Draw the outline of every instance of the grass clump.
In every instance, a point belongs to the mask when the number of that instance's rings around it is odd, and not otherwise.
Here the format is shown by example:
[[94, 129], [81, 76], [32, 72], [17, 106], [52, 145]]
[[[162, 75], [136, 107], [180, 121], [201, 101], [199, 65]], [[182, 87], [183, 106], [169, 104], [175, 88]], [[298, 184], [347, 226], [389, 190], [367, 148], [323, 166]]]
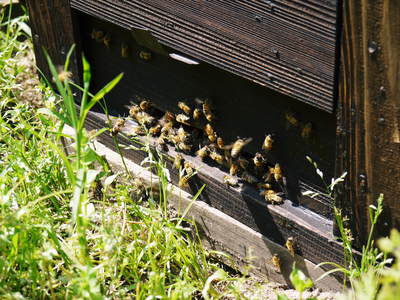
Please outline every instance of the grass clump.
[[[98, 156], [91, 146], [94, 137], [108, 129], [103, 129], [95, 134], [87, 132], [84, 127], [87, 112], [117, 84], [122, 75], [113, 80], [95, 95], [89, 95], [90, 68], [84, 59], [84, 82], [80, 112], [76, 110], [68, 76], [60, 78], [49, 57], [49, 63], [60, 98], [48, 88], [44, 88], [44, 106], [38, 110], [21, 101], [20, 94], [15, 88], [17, 78], [22, 71], [15, 58], [31, 48], [30, 41], [21, 42], [17, 39], [24, 32], [16, 22], [2, 18], [6, 31], [0, 31], [0, 91], [0, 294], [2, 299], [186, 299], [196, 298], [215, 299], [227, 296], [241, 298], [237, 285], [238, 280], [229, 275], [220, 265], [209, 258], [209, 253], [203, 249], [196, 234], [195, 225], [186, 220], [172, 217], [166, 207], [167, 196], [166, 184], [161, 184], [159, 193], [152, 193], [146, 186], [138, 187], [133, 178], [124, 174], [113, 174], [102, 157]], [[74, 150], [72, 154], [65, 154], [61, 139], [66, 137], [71, 140]], [[159, 170], [160, 176], [165, 178], [162, 162], [153, 158], [152, 162]], [[73, 128], [73, 134], [67, 137], [62, 130], [66, 124]], [[68, 73], [68, 58], [63, 71]]]

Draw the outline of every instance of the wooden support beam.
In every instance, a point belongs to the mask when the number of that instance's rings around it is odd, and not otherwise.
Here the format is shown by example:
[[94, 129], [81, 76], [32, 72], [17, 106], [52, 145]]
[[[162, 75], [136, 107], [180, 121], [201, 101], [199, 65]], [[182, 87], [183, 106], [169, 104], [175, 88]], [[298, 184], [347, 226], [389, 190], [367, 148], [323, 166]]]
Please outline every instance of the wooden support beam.
[[73, 79], [76, 83], [80, 83], [80, 48], [78, 43], [79, 39], [74, 15], [71, 10], [69, 0], [27, 0], [26, 3], [29, 11], [30, 23], [32, 30], [32, 37], [34, 45], [37, 65], [49, 81], [51, 77], [43, 50], [46, 49], [56, 66], [63, 66], [66, 56], [72, 45], [76, 44], [76, 50], [72, 57], [70, 69], [73, 75]]
[[382, 226], [379, 226], [379, 234], [386, 234], [390, 228], [400, 226], [400, 204], [399, 200], [400, 188], [400, 82], [400, 2], [396, 0], [364, 0], [354, 1], [344, 1], [341, 58], [341, 72], [340, 76], [338, 122], [337, 132], [338, 138], [338, 162], [337, 175], [348, 170], [348, 175], [343, 197], [339, 197], [338, 204], [350, 218], [350, 224], [356, 237], [355, 241], [359, 246], [364, 243], [368, 235], [369, 227], [368, 207], [375, 202], [381, 192], [385, 195], [385, 205]]

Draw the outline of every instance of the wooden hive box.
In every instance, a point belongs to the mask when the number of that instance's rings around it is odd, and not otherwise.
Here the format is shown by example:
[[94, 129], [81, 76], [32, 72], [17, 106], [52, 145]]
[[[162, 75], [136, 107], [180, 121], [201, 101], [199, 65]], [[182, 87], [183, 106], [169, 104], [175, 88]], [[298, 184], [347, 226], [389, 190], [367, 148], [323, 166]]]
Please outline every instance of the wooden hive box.
[[[199, 198], [282, 246], [289, 237], [295, 237], [298, 254], [315, 263], [326, 261], [343, 263], [341, 244], [334, 239], [333, 205], [339, 206], [350, 219], [349, 224], [359, 246], [364, 242], [368, 231], [368, 206], [373, 203], [381, 192], [386, 196], [384, 221], [380, 227], [381, 235], [397, 224], [400, 210], [395, 198], [400, 191], [400, 161], [399, 106], [400, 92], [396, 84], [399, 74], [399, 58], [394, 55], [399, 48], [400, 32], [392, 26], [398, 23], [395, 16], [400, 12], [399, 4], [362, 0], [361, 6], [351, 0], [343, 4], [338, 0], [208, 0], [112, 0], [28, 0], [38, 67], [48, 73], [41, 47], [45, 47], [58, 65], [62, 64], [71, 45], [77, 43], [72, 69], [75, 81], [80, 82], [80, 52], [84, 52], [92, 66], [93, 80], [92, 89], [97, 90], [122, 70], [126, 76], [106, 100], [114, 116], [127, 116], [131, 101], [149, 100], [161, 111], [181, 112], [176, 103], [182, 100], [195, 109], [198, 99], [210, 99], [216, 117], [211, 124], [228, 145], [239, 137], [253, 139], [243, 150], [251, 157], [259, 151], [266, 135], [271, 133], [275, 143], [267, 158], [269, 166], [280, 163], [285, 179], [279, 186], [286, 200], [283, 205], [267, 204], [254, 185], [244, 184], [239, 188], [228, 187], [222, 180], [229, 170], [210, 161], [202, 162], [193, 156], [194, 152], [184, 154], [185, 159], [200, 167], [198, 178], [190, 181], [189, 190], [195, 193], [205, 182], [207, 186]], [[308, 190], [325, 193], [325, 186], [305, 156], [313, 157], [327, 180], [348, 171], [344, 186], [338, 189], [336, 204], [331, 198], [322, 195], [312, 198], [301, 193]], [[99, 114], [93, 114], [87, 126], [104, 126], [104, 121]], [[131, 152], [125, 154], [140, 163], [144, 154]], [[177, 154], [173, 146], [165, 153], [173, 158]], [[374, 27], [362, 21], [370, 18], [375, 20]], [[177, 170], [171, 170], [174, 182], [178, 180]], [[206, 123], [196, 123], [192, 126], [201, 129]], [[109, 137], [104, 137], [104, 143], [112, 143]]]

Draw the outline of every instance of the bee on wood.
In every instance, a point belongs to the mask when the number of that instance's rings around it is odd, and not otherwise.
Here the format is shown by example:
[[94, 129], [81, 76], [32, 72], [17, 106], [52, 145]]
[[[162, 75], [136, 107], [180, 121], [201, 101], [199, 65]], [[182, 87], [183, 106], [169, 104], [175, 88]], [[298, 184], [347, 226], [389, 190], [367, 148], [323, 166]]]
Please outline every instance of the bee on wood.
[[206, 99], [202, 105], [204, 116], [205, 114], [206, 119], [210, 122], [212, 122], [214, 120], [214, 116], [211, 109], [211, 105], [209, 101], [209, 100]]
[[174, 161], [173, 165], [175, 169], [179, 170], [181, 168], [183, 160], [183, 158], [181, 154], [177, 154], [174, 160]]
[[145, 61], [148, 61], [152, 59], [152, 53], [148, 51], [143, 50], [139, 52], [139, 58]]
[[225, 149], [225, 144], [222, 138], [220, 137], [218, 137], [216, 141], [217, 145], [219, 149]]
[[285, 245], [289, 252], [294, 258], [295, 255], [295, 246], [294, 239], [293, 237], [289, 237], [286, 242]]
[[244, 171], [241, 176], [242, 179], [246, 182], [250, 184], [257, 184], [259, 181], [255, 176], [246, 171]]
[[224, 156], [223, 156], [215, 151], [211, 151], [209, 155], [211, 159], [218, 163], [218, 164], [223, 165], [224, 163]]
[[196, 156], [200, 158], [202, 160], [203, 160], [208, 156], [209, 150], [208, 146], [205, 146], [201, 148], [197, 151], [196, 152]]
[[102, 40], [104, 45], [108, 48], [110, 48], [111, 42], [112, 41], [111, 36], [108, 32], [103, 38], [103, 40]]
[[168, 134], [171, 130], [173, 127], [173, 123], [171, 122], [167, 122], [163, 125], [165, 126], [162, 126], [161, 131], [161, 133], [166, 134]]
[[190, 162], [185, 161], [184, 163], [184, 167], [185, 171], [188, 176], [193, 176], [194, 174], [194, 169], [192, 165], [193, 164], [188, 163]]
[[264, 196], [265, 200], [269, 203], [274, 204], [282, 204], [284, 201], [284, 199], [277, 194], [274, 190], [262, 190], [260, 193], [261, 196]]
[[143, 111], [148, 111], [152, 106], [151, 102], [150, 102], [146, 100], [142, 100], [139, 105], [140, 109]]
[[241, 156], [239, 156], [239, 159], [238, 157], [237, 162], [242, 169], [245, 170], [246, 170], [249, 164], [249, 161], [245, 158]]
[[149, 133], [153, 136], [156, 136], [160, 134], [162, 127], [160, 124], [158, 124], [154, 126], [149, 129]]
[[135, 104], [131, 106], [129, 110], [129, 115], [134, 118], [136, 119], [137, 112], [138, 114], [140, 111], [140, 107], [137, 105]]
[[158, 137], [157, 142], [157, 149], [161, 151], [168, 151], [167, 140], [166, 136], [163, 134], [162, 134]]
[[178, 114], [176, 117], [176, 121], [179, 123], [185, 124], [190, 126], [189, 119], [190, 121], [190, 117], [186, 116], [188, 115], [182, 114]]
[[235, 178], [231, 176], [227, 175], [225, 175], [223, 179], [223, 182], [228, 185], [233, 187], [237, 187], [239, 184], [238, 180]]
[[274, 140], [273, 140], [271, 135], [270, 134], [266, 136], [263, 143], [262, 148], [263, 150], [270, 151], [272, 148]]
[[188, 186], [188, 184], [190, 177], [185, 175], [185, 176], [180, 177], [178, 182], [178, 186], [181, 188], [184, 188]]
[[180, 101], [179, 103], [178, 101], [178, 106], [185, 114], [190, 115], [191, 113], [191, 108], [184, 102]]
[[285, 116], [288, 126], [296, 127], [299, 126], [299, 122], [294, 113], [290, 112], [286, 112]]
[[229, 172], [231, 176], [234, 176], [238, 174], [239, 170], [239, 165], [237, 163], [233, 162], [230, 165], [230, 167]]
[[180, 127], [177, 132], [178, 138], [179, 136], [179, 141], [185, 143], [186, 143], [189, 138], [189, 136], [190, 134], [185, 131], [183, 127]]
[[129, 56], [129, 48], [127, 44], [123, 43], [121, 45], [121, 57], [126, 58], [130, 57]]
[[202, 115], [202, 111], [198, 108], [195, 108], [193, 112], [193, 119], [198, 121], [199, 120], [200, 120]]
[[305, 139], [309, 139], [311, 136], [313, 128], [313, 126], [311, 122], [309, 122], [304, 125], [303, 126], [301, 132], [301, 137]]
[[136, 113], [136, 120], [141, 124], [148, 126], [152, 126], [156, 120], [154, 120], [156, 119], [147, 113], [143, 111]]
[[274, 178], [278, 183], [282, 178], [282, 171], [279, 164], [277, 163], [276, 163], [274, 168], [273, 170]]
[[271, 260], [272, 263], [276, 272], [281, 273], [281, 261], [278, 255], [279, 254], [274, 254]]
[[134, 126], [131, 131], [131, 134], [134, 135], [138, 135], [142, 136], [146, 134], [145, 129], [144, 130], [143, 126], [139, 125], [138, 126]]
[[232, 158], [237, 158], [244, 147], [252, 141], [252, 138], [243, 139], [239, 138], [240, 139], [236, 140], [232, 146], [231, 153]]
[[178, 149], [185, 152], [190, 152], [192, 148], [192, 145], [181, 142], [180, 141], [177, 145]]
[[122, 129], [125, 125], [125, 120], [123, 119], [117, 119], [113, 126], [111, 133], [112, 136], [116, 136]]
[[104, 36], [104, 32], [100, 30], [93, 29], [91, 34], [91, 38], [97, 42], [101, 42]]

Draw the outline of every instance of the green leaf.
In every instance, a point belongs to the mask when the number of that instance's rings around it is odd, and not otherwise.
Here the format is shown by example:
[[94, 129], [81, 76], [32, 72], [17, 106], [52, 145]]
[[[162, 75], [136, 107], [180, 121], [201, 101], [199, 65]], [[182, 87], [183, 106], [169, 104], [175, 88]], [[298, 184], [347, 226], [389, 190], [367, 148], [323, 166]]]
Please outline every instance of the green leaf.
[[292, 300], [285, 294], [278, 294], [277, 296], [277, 300]]
[[295, 265], [293, 265], [293, 269], [290, 275], [290, 279], [293, 285], [297, 291], [302, 292], [312, 287], [313, 285], [313, 281], [304, 274], [301, 270], [297, 269]]

